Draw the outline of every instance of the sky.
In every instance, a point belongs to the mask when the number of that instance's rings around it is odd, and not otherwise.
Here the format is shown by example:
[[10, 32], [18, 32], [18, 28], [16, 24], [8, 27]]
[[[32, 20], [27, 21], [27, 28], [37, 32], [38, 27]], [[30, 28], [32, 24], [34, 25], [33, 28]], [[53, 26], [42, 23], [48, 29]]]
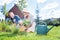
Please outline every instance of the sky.
[[[31, 12], [34, 16], [35, 14], [35, 10], [37, 9], [36, 6], [38, 3], [39, 11], [39, 17], [44, 20], [44, 19], [55, 18], [60, 18], [60, 0], [28, 0], [30, 1], [27, 0], [29, 5], [27, 6], [30, 6], [30, 8], [30, 9], [29, 8], [29, 7], [27, 9], [28, 9], [31, 10]], [[34, 9], [34, 13], [33, 11]], [[30, 2], [30, 3], [29, 4], [29, 2]], [[36, 17], [36, 16], [35, 15], [35, 17]]]
[[[34, 17], [35, 19], [36, 17], [36, 13], [35, 12], [37, 8], [37, 4], [38, 5], [39, 13], [40, 20], [41, 19], [45, 20], [43, 19], [53, 18], [60, 18], [60, 0], [26, 0], [27, 4], [28, 4], [26, 8], [26, 10], [28, 10]], [[6, 2], [8, 6], [9, 4], [8, 8], [8, 10], [10, 6], [13, 5], [13, 3], [17, 3], [19, 1], [15, 0], [0, 0], [0, 6], [5, 4]], [[9, 5], [10, 3], [11, 5]], [[1, 5], [1, 3], [2, 3], [2, 4]]]

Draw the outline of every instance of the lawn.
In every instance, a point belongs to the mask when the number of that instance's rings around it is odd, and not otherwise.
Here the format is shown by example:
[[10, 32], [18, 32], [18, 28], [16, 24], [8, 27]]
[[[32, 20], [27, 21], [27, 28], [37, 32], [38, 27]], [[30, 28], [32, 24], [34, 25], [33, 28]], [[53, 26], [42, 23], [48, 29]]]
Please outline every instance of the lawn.
[[0, 40], [60, 40], [60, 25], [59, 27], [55, 27], [51, 30], [49, 31], [47, 35], [38, 35], [35, 33], [26, 33], [21, 35], [20, 33], [16, 34], [12, 34], [8, 32], [0, 32]]

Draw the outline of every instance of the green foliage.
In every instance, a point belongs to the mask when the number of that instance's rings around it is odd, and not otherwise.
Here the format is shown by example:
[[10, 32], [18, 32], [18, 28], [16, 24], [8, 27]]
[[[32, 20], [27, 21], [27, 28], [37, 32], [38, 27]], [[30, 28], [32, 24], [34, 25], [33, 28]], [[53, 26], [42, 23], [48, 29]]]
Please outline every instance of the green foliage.
[[56, 19], [60, 22], [60, 18]]
[[5, 21], [3, 21], [1, 22], [2, 30], [3, 31], [5, 31], [5, 29], [7, 25], [6, 26]]
[[56, 19], [51, 22], [54, 24], [59, 24], [59, 21]]
[[10, 25], [4, 21], [2, 21], [1, 23], [0, 21], [0, 25], [1, 31], [10, 31]]
[[2, 6], [2, 11], [5, 16], [9, 15], [8, 14], [7, 10], [6, 9], [6, 4], [4, 4], [3, 8]]
[[26, 0], [18, 0], [18, 2], [17, 6], [18, 6], [20, 10], [24, 10], [22, 9], [25, 8], [27, 6], [26, 3], [27, 5]]
[[8, 16], [8, 12], [7, 13], [6, 11], [5, 16]]
[[6, 28], [6, 32], [11, 32], [10, 25], [7, 24], [5, 30]]
[[3, 11], [4, 14], [6, 14], [6, 3], [3, 7], [4, 10]]
[[13, 24], [14, 23], [10, 20], [9, 19], [6, 23], [9, 25]]
[[55, 19], [48, 19], [43, 21], [45, 22], [49, 25], [56, 24], [60, 24], [60, 18], [56, 19], [58, 18], [53, 18]]
[[12, 29], [13, 33], [13, 34], [17, 34], [19, 31], [19, 29], [14, 27], [13, 31]]
[[23, 23], [25, 25], [29, 25], [30, 23], [30, 21], [28, 20], [24, 20]]
[[2, 10], [2, 13], [6, 15], [7, 11], [6, 10], [6, 2], [2, 7], [1, 12]]

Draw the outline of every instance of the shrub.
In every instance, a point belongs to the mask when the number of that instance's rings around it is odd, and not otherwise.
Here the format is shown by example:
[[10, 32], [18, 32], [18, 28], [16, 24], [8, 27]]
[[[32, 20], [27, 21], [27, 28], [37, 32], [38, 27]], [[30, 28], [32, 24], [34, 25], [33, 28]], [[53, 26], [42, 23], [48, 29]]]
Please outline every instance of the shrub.
[[6, 26], [7, 26], [3, 20], [1, 23], [2, 27], [2, 31], [5, 31]]
[[19, 29], [15, 28], [13, 30], [13, 34], [17, 34], [19, 31]]
[[1, 31], [9, 31], [10, 29], [10, 25], [4, 21], [2, 21], [1, 23], [0, 21], [0, 25]]

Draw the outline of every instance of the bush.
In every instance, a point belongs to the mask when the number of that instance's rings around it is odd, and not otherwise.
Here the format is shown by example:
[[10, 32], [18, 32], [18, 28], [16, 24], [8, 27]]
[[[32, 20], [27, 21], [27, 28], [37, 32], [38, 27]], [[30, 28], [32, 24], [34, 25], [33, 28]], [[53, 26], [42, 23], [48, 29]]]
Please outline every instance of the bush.
[[0, 27], [1, 29], [0, 30], [3, 31], [10, 31], [10, 25], [4, 21], [3, 21], [1, 22], [0, 23]]
[[5, 21], [3, 21], [1, 22], [2, 30], [3, 31], [5, 31], [5, 29], [7, 25], [6, 26]]
[[[9, 23], [4, 21], [3, 21], [1, 22], [0, 23], [0, 27], [1, 29], [0, 30], [4, 32], [13, 32], [11, 33], [16, 34], [20, 32], [21, 31], [19, 29], [21, 28], [16, 27], [16, 24], [13, 24], [9, 25]], [[21, 32], [22, 33], [24, 34], [24, 32]]]
[[15, 28], [13, 30], [13, 34], [17, 34], [19, 31], [19, 29]]

